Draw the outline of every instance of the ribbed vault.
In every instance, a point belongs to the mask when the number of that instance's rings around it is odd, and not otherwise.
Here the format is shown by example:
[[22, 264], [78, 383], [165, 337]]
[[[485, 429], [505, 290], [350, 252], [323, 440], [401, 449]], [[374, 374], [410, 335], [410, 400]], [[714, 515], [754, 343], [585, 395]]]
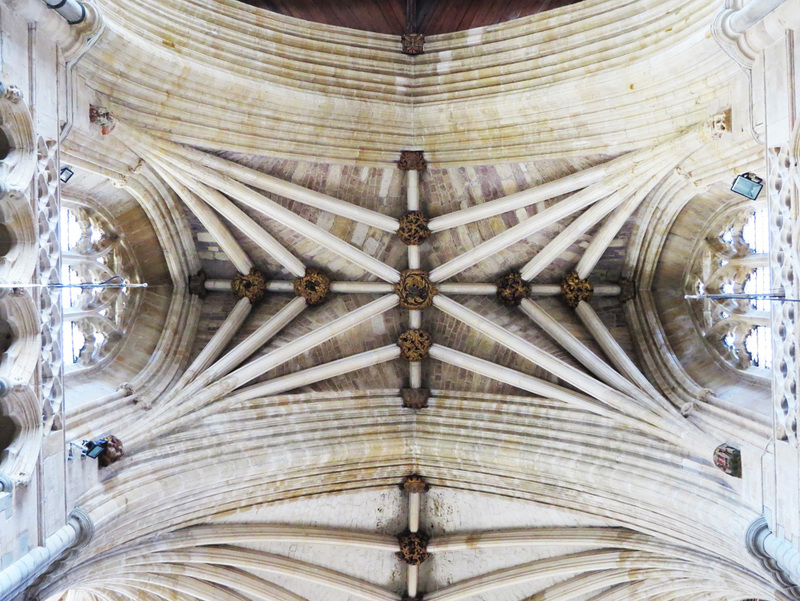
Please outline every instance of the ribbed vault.
[[[76, 412], [70, 426], [75, 437], [113, 427], [127, 452], [79, 502], [96, 524], [94, 543], [54, 573], [40, 592], [73, 601], [137, 599], [399, 600], [411, 587], [393, 538], [412, 516], [397, 488], [406, 476], [420, 473], [432, 487], [422, 509], [434, 563], [418, 572], [425, 599], [717, 599], [774, 598], [771, 583], [743, 548], [744, 531], [761, 510], [740, 499], [737, 482], [711, 465], [713, 450], [739, 422], [687, 400], [643, 349], [641, 330], [659, 331], [645, 305], [660, 248], [640, 225], [752, 160], [754, 146], [732, 128], [726, 89], [736, 72], [706, 34], [715, 6], [696, 0], [592, 2], [492, 29], [435, 38], [420, 59], [404, 57], [390, 37], [344, 31], [332, 42], [328, 30], [222, 1], [121, 5], [103, 2], [109, 32], [84, 59], [79, 72], [116, 127], [104, 138], [90, 126], [73, 133], [73, 145], [98, 168], [120, 173], [139, 168], [191, 225], [177, 233], [183, 243], [194, 233], [207, 279], [194, 290], [203, 294], [198, 338], [179, 368], [129, 394], [107, 398]], [[538, 178], [474, 195], [447, 189], [451, 168], [480, 188], [483, 175], [503, 164], [544, 161]], [[319, 182], [279, 176], [286, 159], [307, 168], [357, 165], [364, 188], [344, 199]], [[463, 511], [502, 505], [504, 517], [520, 511], [519, 521], [453, 522], [454, 533], [438, 529], [436, 518], [444, 503]], [[390, 520], [345, 519], [335, 508], [357, 494], [371, 515], [389, 498]], [[474, 560], [474, 573], [443, 571], [443, 566]], [[427, 395], [425, 408], [405, 408], [410, 392]], [[425, 164], [407, 149], [424, 149]]]
[[100, 1], [110, 30], [80, 65], [92, 89], [115, 98], [117, 115], [179, 143], [263, 155], [265, 139], [274, 155], [360, 164], [393, 164], [402, 148], [424, 148], [433, 164], [446, 165], [485, 164], [490, 155], [496, 162], [525, 161], [531, 157], [582, 156], [592, 153], [617, 153], [663, 141], [707, 116], [708, 105], [726, 106], [727, 87], [737, 68], [707, 34], [717, 6], [704, 0], [639, 0], [631, 1], [585, 0], [578, 5], [520, 19], [500, 27], [431, 37], [424, 54], [414, 58], [401, 54], [397, 37], [324, 27], [247, 7], [233, 0], [210, 3], [200, 0], [172, 4], [146, 1], [130, 6]]

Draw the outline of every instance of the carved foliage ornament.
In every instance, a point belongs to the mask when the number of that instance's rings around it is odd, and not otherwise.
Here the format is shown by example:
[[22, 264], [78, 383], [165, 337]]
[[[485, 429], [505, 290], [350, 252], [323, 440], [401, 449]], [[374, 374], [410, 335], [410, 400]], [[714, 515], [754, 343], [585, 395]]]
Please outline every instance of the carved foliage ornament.
[[0, 93], [5, 100], [7, 100], [13, 104], [17, 104], [20, 103], [23, 97], [23, 94], [19, 87], [12, 85], [5, 87], [0, 82]]
[[424, 42], [425, 38], [424, 34], [414, 33], [403, 34], [401, 38], [402, 48], [403, 53], [411, 56], [422, 54], [424, 51]]
[[304, 277], [295, 279], [294, 284], [294, 291], [297, 296], [302, 297], [306, 300], [307, 305], [314, 306], [324, 303], [327, 299], [330, 293], [330, 278], [322, 271], [312, 268], [307, 268], [306, 273]]
[[398, 169], [406, 171], [414, 170], [419, 171], [424, 171], [427, 166], [423, 151], [402, 150], [400, 155], [400, 159], [398, 162]]
[[198, 296], [201, 298], [205, 298], [207, 292], [205, 287], [206, 275], [202, 270], [196, 274], [189, 277], [188, 284], [188, 289], [191, 294]]
[[632, 280], [628, 279], [621, 279], [619, 282], [620, 289], [620, 293], [619, 298], [621, 302], [626, 302], [635, 298], [636, 292], [635, 284]]
[[414, 310], [423, 309], [432, 305], [433, 297], [438, 291], [429, 280], [428, 273], [422, 270], [416, 269], [409, 269], [401, 272], [401, 277], [399, 282], [395, 285], [394, 290], [400, 300], [400, 305], [404, 308]]
[[119, 385], [116, 390], [123, 392], [125, 396], [132, 396], [134, 393], [134, 388], [132, 384], [128, 382], [124, 382]]
[[262, 299], [266, 291], [267, 281], [264, 275], [254, 267], [247, 275], [239, 273], [232, 280], [231, 285], [234, 295], [240, 299], [245, 297], [249, 299], [250, 303], [254, 305]]
[[401, 350], [403, 357], [410, 361], [419, 361], [426, 357], [432, 344], [432, 337], [426, 331], [418, 329], [409, 329], [402, 333], [398, 338], [397, 343]]
[[530, 290], [530, 284], [523, 280], [519, 272], [511, 272], [500, 279], [497, 283], [497, 297], [503, 304], [514, 307], [519, 305], [522, 301], [529, 296]]
[[729, 444], [722, 444], [715, 449], [714, 454], [714, 464], [725, 473], [736, 478], [742, 478], [741, 453], [739, 449]]
[[400, 551], [395, 555], [408, 565], [420, 565], [431, 556], [426, 550], [429, 539], [426, 535], [421, 532], [411, 533], [407, 531], [398, 536]]
[[731, 110], [729, 109], [721, 113], [711, 116], [703, 125], [703, 135], [709, 139], [720, 139], [723, 135], [731, 130]]
[[561, 291], [568, 305], [572, 308], [576, 308], [581, 301], [588, 301], [592, 298], [593, 292], [593, 286], [589, 283], [588, 279], [581, 279], [576, 271], [571, 271], [567, 276], [561, 285]]
[[404, 244], [411, 246], [415, 246], [419, 245], [430, 236], [430, 231], [427, 226], [428, 221], [420, 211], [407, 211], [400, 220], [397, 235]]
[[414, 474], [406, 477], [403, 482], [402, 487], [407, 493], [418, 493], [418, 494], [427, 492], [430, 487], [427, 483], [424, 477]]
[[400, 392], [403, 403], [402, 406], [405, 408], [419, 409], [426, 408], [430, 395], [430, 390], [426, 388], [402, 388]]

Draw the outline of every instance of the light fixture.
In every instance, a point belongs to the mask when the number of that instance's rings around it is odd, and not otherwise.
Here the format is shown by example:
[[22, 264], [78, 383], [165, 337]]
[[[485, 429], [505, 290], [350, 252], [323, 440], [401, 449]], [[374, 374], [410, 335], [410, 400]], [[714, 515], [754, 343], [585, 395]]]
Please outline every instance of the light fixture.
[[744, 196], [752, 200], [756, 200], [763, 187], [763, 180], [755, 174], [749, 172], [737, 176], [732, 185], [731, 190], [736, 193]]
[[83, 443], [84, 447], [87, 449], [84, 454], [85, 456], [93, 459], [97, 459], [105, 450], [107, 446], [107, 442], [103, 440], [96, 441], [84, 440]]
[[63, 183], [67, 183], [74, 174], [70, 167], [65, 166], [60, 169], [60, 181]]
[[70, 442], [68, 459], [73, 460], [73, 448], [78, 449], [81, 457], [88, 457], [93, 459], [97, 459], [107, 447], [107, 441], [101, 439], [96, 441], [85, 439], [79, 444], [76, 442]]

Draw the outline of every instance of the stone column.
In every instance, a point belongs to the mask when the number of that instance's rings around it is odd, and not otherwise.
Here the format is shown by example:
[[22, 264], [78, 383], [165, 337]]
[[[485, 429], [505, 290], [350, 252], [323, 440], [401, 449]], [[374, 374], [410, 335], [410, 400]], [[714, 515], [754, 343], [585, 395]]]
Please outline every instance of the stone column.
[[76, 0], [43, 0], [49, 8], [53, 9], [71, 25], [75, 25], [83, 22], [86, 18], [86, 9], [82, 3]]
[[772, 533], [764, 517], [760, 517], [749, 526], [746, 535], [746, 542], [748, 550], [762, 562], [766, 568], [772, 572], [781, 586], [789, 588], [796, 597], [800, 597], [800, 552], [789, 542]]
[[711, 28], [716, 40], [730, 57], [746, 69], [751, 69], [760, 52], [783, 36], [786, 30], [800, 28], [800, 0], [753, 0], [741, 10], [726, 9], [720, 12]]
[[70, 514], [67, 523], [47, 539], [44, 546], [37, 546], [0, 573], [0, 599], [9, 599], [13, 597], [33, 582], [35, 578], [44, 572], [64, 555], [67, 551], [79, 548], [87, 544], [92, 538], [94, 531], [93, 524], [88, 514], [79, 508], [75, 508]]

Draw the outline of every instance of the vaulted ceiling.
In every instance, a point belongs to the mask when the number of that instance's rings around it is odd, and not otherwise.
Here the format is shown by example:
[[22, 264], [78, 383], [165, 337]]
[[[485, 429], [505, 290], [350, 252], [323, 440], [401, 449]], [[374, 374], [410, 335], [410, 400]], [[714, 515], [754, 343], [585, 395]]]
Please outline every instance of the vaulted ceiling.
[[[152, 364], [169, 373], [137, 377], [107, 403], [76, 409], [70, 437], [113, 424], [127, 451], [122, 461], [102, 470], [80, 502], [96, 522], [96, 540], [49, 581], [45, 593], [67, 593], [70, 601], [139, 599], [397, 601], [409, 591], [433, 600], [606, 599], [756, 599], [771, 594], [769, 580], [742, 548], [743, 533], [758, 512], [711, 463], [712, 453], [734, 420], [666, 382], [646, 347], [658, 331], [650, 283], [668, 225], [649, 226], [761, 152], [724, 112], [737, 71], [707, 33], [715, 8], [703, 0], [595, 0], [502, 25], [433, 39], [421, 57], [402, 56], [395, 39], [298, 21], [230, 1], [143, 0], [129, 7], [102, 0], [110, 32], [79, 65], [87, 94], [113, 114], [117, 126], [107, 135], [85, 122], [65, 144], [65, 154], [117, 181], [146, 207], [174, 278], [169, 312]], [[415, 520], [410, 491], [397, 488], [414, 472], [433, 486], [419, 505], [419, 523], [432, 537], [433, 558], [416, 571], [393, 556], [396, 535]], [[512, 17], [515, 3], [461, 4], [458, 12], [419, 3], [419, 15], [432, 32]], [[392, 32], [404, 26], [401, 4], [374, 14], [314, 3], [320, 18]], [[424, 310], [409, 306], [399, 285], [409, 268], [422, 270], [438, 290]], [[433, 338], [427, 357], [413, 362], [396, 343], [406, 329], [424, 329]], [[408, 246], [397, 233], [405, 213], [422, 211], [431, 236]], [[307, 302], [305, 278], [316, 268], [331, 277], [330, 295], [322, 305]], [[397, 168], [403, 150], [424, 150], [428, 168]], [[498, 295], [498, 282], [513, 271], [519, 296], [509, 306]], [[403, 388], [431, 392], [425, 408], [403, 406]], [[189, 293], [186, 282], [201, 269], [206, 278], [203, 298]], [[671, 358], [661, 337], [654, 356]], [[624, 279], [636, 289], [636, 298], [623, 294]], [[419, 295], [420, 279], [404, 295]]]

